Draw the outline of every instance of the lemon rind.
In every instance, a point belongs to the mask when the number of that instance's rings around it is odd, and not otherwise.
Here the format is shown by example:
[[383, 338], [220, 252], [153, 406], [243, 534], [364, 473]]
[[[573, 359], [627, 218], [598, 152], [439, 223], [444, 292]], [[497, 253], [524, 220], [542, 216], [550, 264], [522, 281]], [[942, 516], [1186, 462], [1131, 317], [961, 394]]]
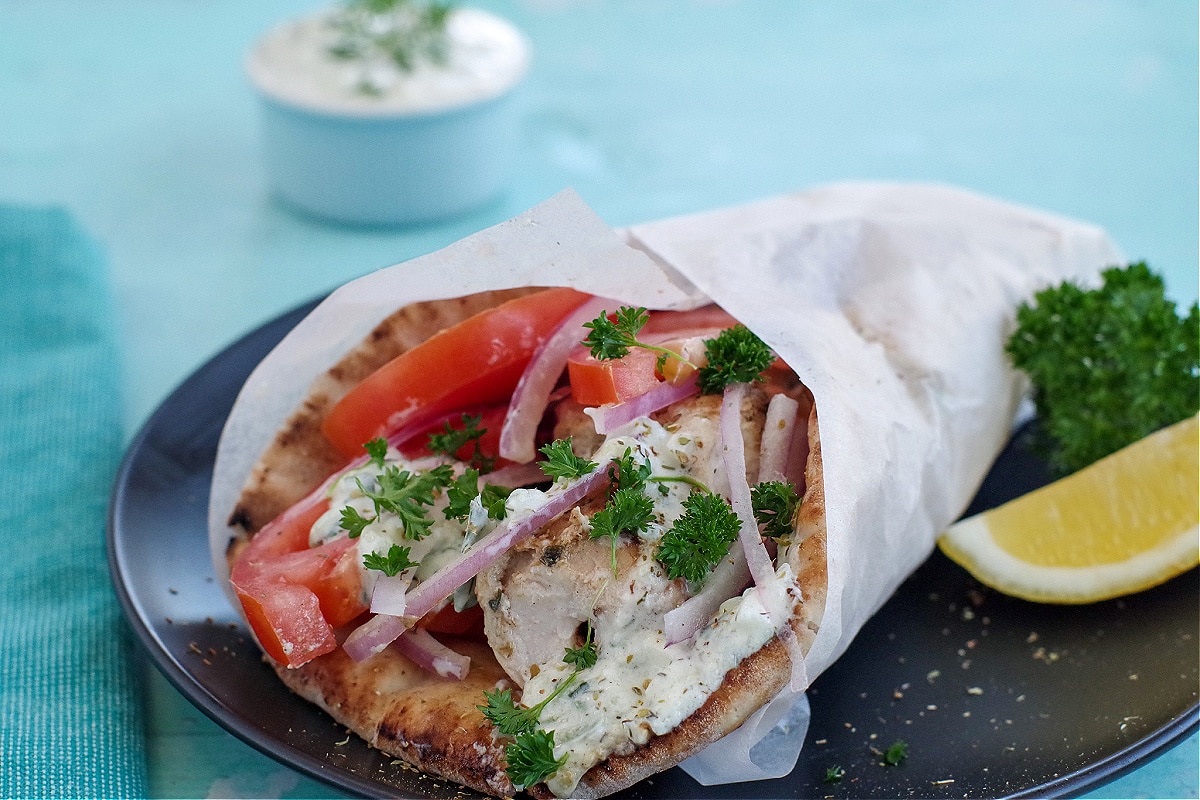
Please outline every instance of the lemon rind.
[[980, 515], [963, 520], [951, 527], [938, 543], [942, 551], [984, 584], [1010, 595], [1030, 601], [1066, 604], [1082, 604], [1101, 601], [1151, 588], [1185, 572], [1200, 563], [1200, 524], [1185, 529], [1156, 547], [1119, 562], [1078, 567], [1046, 566], [1032, 564], [1014, 557], [995, 542], [985, 520]]

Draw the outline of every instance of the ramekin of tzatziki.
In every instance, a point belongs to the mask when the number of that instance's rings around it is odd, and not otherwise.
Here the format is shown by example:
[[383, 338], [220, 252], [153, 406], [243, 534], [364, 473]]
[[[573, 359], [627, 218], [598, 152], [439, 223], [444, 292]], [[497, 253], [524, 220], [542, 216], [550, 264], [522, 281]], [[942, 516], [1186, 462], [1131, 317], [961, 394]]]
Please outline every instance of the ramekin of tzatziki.
[[348, 0], [338, 7], [280, 24], [256, 43], [245, 62], [250, 81], [261, 98], [264, 166], [270, 191], [285, 204], [307, 214], [335, 222], [365, 225], [401, 225], [444, 218], [480, 206], [501, 194], [509, 179], [517, 145], [519, 121], [518, 90], [529, 68], [530, 50], [527, 40], [512, 24], [488, 12], [417, 0]]

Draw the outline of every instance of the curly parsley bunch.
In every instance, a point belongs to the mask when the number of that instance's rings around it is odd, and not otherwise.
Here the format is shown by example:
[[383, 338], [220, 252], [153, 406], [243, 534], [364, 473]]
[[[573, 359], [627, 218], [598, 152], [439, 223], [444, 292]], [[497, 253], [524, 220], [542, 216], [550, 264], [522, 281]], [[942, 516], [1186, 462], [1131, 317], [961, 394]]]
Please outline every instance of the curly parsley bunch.
[[1043, 441], [1052, 470], [1060, 476], [1074, 472], [1160, 429], [1196, 413], [1200, 405], [1200, 315], [1195, 302], [1186, 316], [1179, 316], [1173, 303], [1166, 299], [1163, 280], [1141, 261], [1123, 268], [1115, 267], [1102, 271], [1103, 285], [1090, 291], [1068, 283], [1036, 293], [1033, 304], [1022, 305], [1017, 314], [1018, 327], [1006, 345], [1015, 366], [1027, 373], [1032, 381]]

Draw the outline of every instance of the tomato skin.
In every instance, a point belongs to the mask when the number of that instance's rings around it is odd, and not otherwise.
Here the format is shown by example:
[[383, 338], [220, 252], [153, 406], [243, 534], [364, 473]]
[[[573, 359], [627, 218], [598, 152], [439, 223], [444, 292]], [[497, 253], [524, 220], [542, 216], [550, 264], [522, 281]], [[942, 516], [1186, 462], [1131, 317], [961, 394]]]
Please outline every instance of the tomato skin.
[[[332, 630], [322, 615], [316, 595], [304, 586], [280, 580], [275, 582], [264, 582], [244, 589], [235, 584], [235, 589], [248, 621], [264, 651], [276, 661], [288, 667], [297, 667], [316, 657], [332, 651], [338, 646]], [[279, 620], [288, 620], [287, 624], [280, 625]]]
[[[399, 448], [402, 455], [411, 460], [433, 454], [428, 445], [430, 435], [443, 433], [446, 422], [455, 430], [461, 430], [465, 427], [461, 416], [480, 416], [480, 421], [477, 427], [486, 431], [478, 440], [480, 455], [490, 459], [498, 459], [500, 434], [508, 408], [507, 403], [465, 410], [460, 414], [454, 414], [450, 420], [432, 425], [428, 430], [414, 437]], [[476, 452], [474, 439], [458, 450], [454, 455], [458, 460], [469, 463]], [[497, 460], [496, 467], [509, 462]]]
[[251, 538], [250, 545], [243, 551], [233, 569], [235, 575], [239, 569], [245, 569], [254, 564], [263, 564], [274, 558], [308, 548], [310, 531], [313, 525], [330, 507], [329, 499], [325, 499], [306, 509], [295, 506], [267, 525]]
[[354, 388], [331, 409], [322, 424], [322, 431], [335, 448], [349, 459], [360, 454], [366, 441], [422, 419], [433, 420], [454, 409], [507, 402], [534, 352], [565, 316], [586, 300], [588, 296], [569, 288], [553, 288], [517, 298], [484, 311], [443, 330], [389, 362]]
[[584, 348], [580, 347], [573, 352], [567, 363], [568, 378], [575, 401], [586, 406], [595, 406], [622, 402], [645, 393], [658, 384], [657, 368], [658, 354], [642, 348], [633, 348], [624, 358], [601, 360], [595, 358]]
[[271, 523], [253, 537], [232, 568], [231, 581], [254, 633], [268, 655], [289, 667], [295, 667], [338, 647], [332, 629], [349, 622], [368, 609], [362, 598], [362, 587], [356, 543], [347, 537], [339, 537], [314, 548], [307, 546], [311, 525], [330, 507], [327, 499], [288, 517], [288, 511], [281, 518], [282, 524]]

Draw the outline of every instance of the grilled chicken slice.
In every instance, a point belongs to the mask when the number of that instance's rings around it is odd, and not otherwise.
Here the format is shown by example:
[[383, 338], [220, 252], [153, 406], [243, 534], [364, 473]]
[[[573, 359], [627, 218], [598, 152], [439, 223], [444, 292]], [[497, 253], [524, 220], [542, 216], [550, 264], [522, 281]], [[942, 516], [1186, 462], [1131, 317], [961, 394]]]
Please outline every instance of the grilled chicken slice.
[[[687, 482], [653, 483], [650, 495], [656, 502], [656, 524], [644, 537], [622, 536], [617, 546], [615, 577], [611, 539], [590, 539], [588, 518], [605, 506], [605, 496], [598, 492], [506, 554], [476, 578], [476, 594], [484, 612], [485, 634], [504, 670], [521, 686], [544, 665], [561, 663], [565, 649], [581, 646], [589, 619], [593, 624], [596, 643], [600, 649], [634, 629], [662, 630], [662, 616], [688, 598], [683, 580], [669, 580], [655, 557], [658, 539], [682, 512], [682, 501], [693, 488]], [[570, 406], [557, 415], [555, 438], [570, 436], [577, 449], [584, 441], [602, 454], [619, 455], [629, 446], [656, 465], [654, 474], [698, 480], [717, 493], [728, 496], [729, 484], [722, 464], [719, 429], [721, 397], [709, 395], [692, 398], [673, 405], [656, 415], [655, 424], [599, 444], [589, 418]], [[748, 479], [755, 480], [767, 395], [759, 390], [750, 391], [741, 411]]]

